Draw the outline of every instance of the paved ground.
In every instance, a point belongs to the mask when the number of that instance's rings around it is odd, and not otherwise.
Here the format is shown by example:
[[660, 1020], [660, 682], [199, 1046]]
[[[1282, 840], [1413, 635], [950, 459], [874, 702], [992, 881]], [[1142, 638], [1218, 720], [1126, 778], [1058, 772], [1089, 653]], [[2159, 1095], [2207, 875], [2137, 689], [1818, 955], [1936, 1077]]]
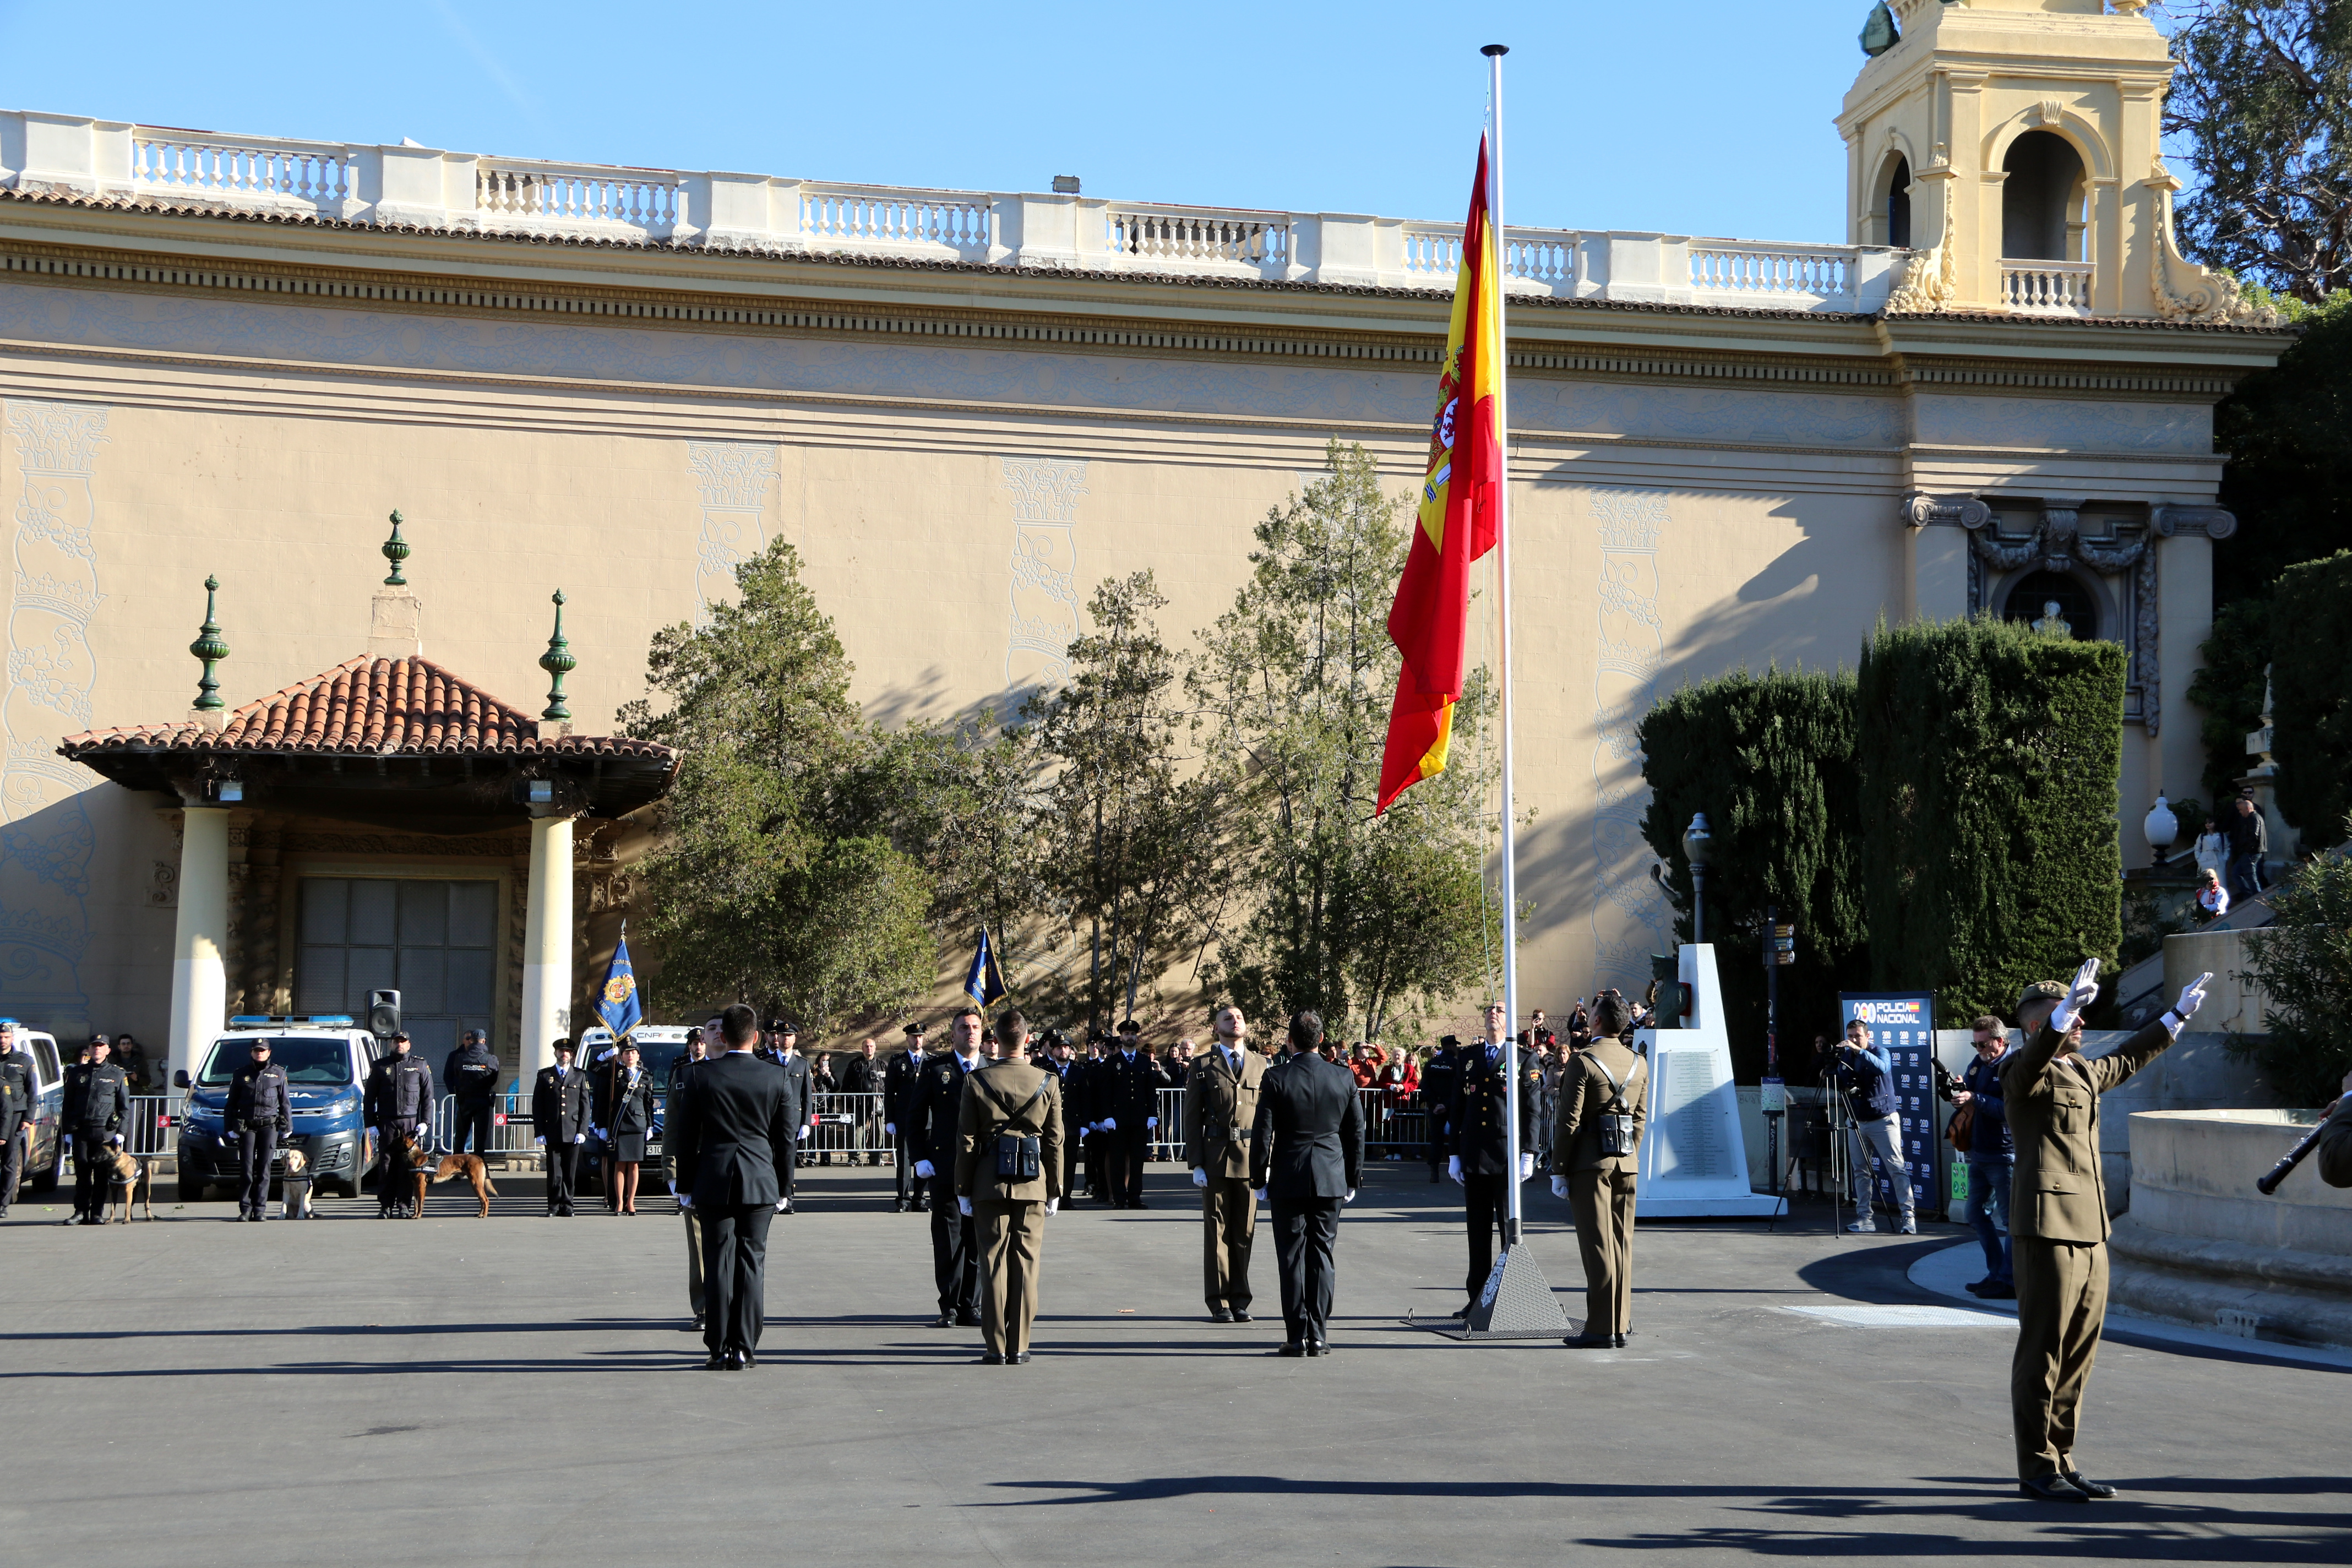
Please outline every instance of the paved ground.
[[[1634, 1345], [1622, 1353], [1458, 1344], [1398, 1323], [1456, 1305], [1464, 1256], [1457, 1218], [1408, 1165], [1380, 1170], [1342, 1229], [1338, 1355], [1302, 1363], [1268, 1356], [1279, 1328], [1212, 1326], [1200, 1311], [1196, 1223], [1180, 1173], [1155, 1169], [1150, 1212], [1076, 1211], [1050, 1222], [1038, 1359], [1027, 1368], [977, 1367], [975, 1331], [932, 1331], [926, 1219], [887, 1213], [886, 1172], [809, 1172], [803, 1215], [778, 1222], [762, 1366], [744, 1375], [705, 1373], [682, 1317], [680, 1222], [672, 1215], [546, 1221], [529, 1179], [514, 1179], [488, 1222], [440, 1188], [426, 1222], [225, 1225], [220, 1205], [101, 1231], [41, 1224], [38, 1205], [20, 1202], [0, 1238], [0, 1434], [13, 1462], [0, 1501], [0, 1561], [406, 1563], [923, 1563], [1446, 1564], [1841, 1559], [2352, 1563], [2346, 1373], [2235, 1352], [2110, 1344], [2095, 1378], [2083, 1463], [2127, 1489], [2116, 1503], [2058, 1510], [2013, 1497], [2005, 1387], [2012, 1329], [1908, 1284], [1906, 1268], [1953, 1237], [1836, 1237], [1816, 1210], [1790, 1227], [1662, 1226], [1641, 1234]], [[1536, 1251], [1557, 1285], [1576, 1272], [1562, 1205], [1538, 1194]], [[1269, 1247], [1260, 1305], [1275, 1312]], [[1930, 1303], [1927, 1314], [1857, 1310]]]

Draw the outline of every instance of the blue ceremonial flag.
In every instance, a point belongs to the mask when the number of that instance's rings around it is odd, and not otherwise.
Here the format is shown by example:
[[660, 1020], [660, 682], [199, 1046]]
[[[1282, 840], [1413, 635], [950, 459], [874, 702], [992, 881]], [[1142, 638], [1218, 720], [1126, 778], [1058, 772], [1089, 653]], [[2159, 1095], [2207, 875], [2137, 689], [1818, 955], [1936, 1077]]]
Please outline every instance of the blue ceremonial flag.
[[625, 1038], [644, 1018], [625, 938], [624, 927], [596, 1006], [600, 1018], [617, 1038]]
[[979, 929], [976, 950], [964, 984], [964, 990], [976, 1005], [985, 1007], [993, 1004], [1006, 994], [992, 945], [986, 929]]

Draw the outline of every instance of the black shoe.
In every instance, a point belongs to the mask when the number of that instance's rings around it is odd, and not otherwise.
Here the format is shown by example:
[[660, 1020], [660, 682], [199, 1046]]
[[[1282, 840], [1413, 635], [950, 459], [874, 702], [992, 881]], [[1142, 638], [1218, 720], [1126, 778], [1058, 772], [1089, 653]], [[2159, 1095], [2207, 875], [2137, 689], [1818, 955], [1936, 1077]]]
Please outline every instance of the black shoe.
[[1291, 1358], [1302, 1358], [1307, 1353], [1306, 1346], [1300, 1342], [1288, 1342], [1282, 1345], [1276, 1352], [1280, 1356]]
[[892, 1212], [897, 1213], [905, 1212], [908, 1206], [904, 1201], [893, 1203]]
[[1470, 1318], [1474, 1310], [1475, 1303], [1465, 1303], [1464, 1307], [1455, 1310], [1449, 1315], [1453, 1318], [1466, 1321]]
[[1966, 1284], [1964, 1288], [1972, 1295], [1982, 1295], [1985, 1290], [1996, 1284], [1995, 1279], [1990, 1276], [1985, 1279]]
[[1563, 1343], [1566, 1348], [1583, 1350], [1615, 1349], [1616, 1341], [1613, 1335], [1605, 1334], [1582, 1334], [1564, 1337]]
[[747, 1370], [753, 1368], [758, 1364], [755, 1351], [746, 1349], [738, 1352], [739, 1369]]
[[1223, 1307], [1213, 1309], [1211, 1315], [1211, 1321], [1218, 1323], [1232, 1323], [1234, 1320], [1234, 1314]]
[[950, 1311], [941, 1311], [930, 1324], [935, 1328], [947, 1328], [954, 1325], [956, 1321], [955, 1314]]
[[2019, 1490], [2021, 1495], [2032, 1500], [2053, 1502], [2088, 1503], [2091, 1496], [2061, 1475], [2050, 1475], [2020, 1480]]
[[1311, 1357], [1324, 1357], [1334, 1353], [1332, 1347], [1324, 1340], [1307, 1341], [1306, 1353]]
[[1614, 1348], [1625, 1348], [1629, 1334], [1620, 1332], [1614, 1335], [1612, 1343]]
[[955, 1321], [956, 1326], [975, 1327], [982, 1327], [982, 1319], [978, 1312], [965, 1311], [958, 1314]]
[[723, 1370], [725, 1366], [725, 1359], [719, 1352], [710, 1352], [704, 1364], [704, 1370]]
[[1005, 1364], [1028, 1364], [1031, 1360], [1031, 1352], [1022, 1351], [1005, 1357]]
[[1232, 1321], [1236, 1323], [1248, 1323], [1253, 1321], [1251, 1313], [1237, 1308], [1233, 1310], [1231, 1313]]
[[728, 1371], [743, 1371], [749, 1363], [747, 1353], [739, 1350], [726, 1352], [722, 1361], [721, 1369]]
[[1141, 1210], [1149, 1206], [1142, 1199], [1139, 1198], [1130, 1201], [1128, 1206], [1133, 1209]]
[[2116, 1495], [2117, 1489], [2111, 1485], [2092, 1480], [2074, 1469], [2061, 1469], [2062, 1478], [2090, 1498], [2101, 1500], [2111, 1499]]
[[985, 1352], [977, 1359], [976, 1364], [990, 1365], [1005, 1365], [1005, 1357], [992, 1352]]
[[680, 1326], [680, 1331], [691, 1331], [699, 1332], [703, 1328], [703, 1320], [699, 1314], [691, 1317], [689, 1323]]

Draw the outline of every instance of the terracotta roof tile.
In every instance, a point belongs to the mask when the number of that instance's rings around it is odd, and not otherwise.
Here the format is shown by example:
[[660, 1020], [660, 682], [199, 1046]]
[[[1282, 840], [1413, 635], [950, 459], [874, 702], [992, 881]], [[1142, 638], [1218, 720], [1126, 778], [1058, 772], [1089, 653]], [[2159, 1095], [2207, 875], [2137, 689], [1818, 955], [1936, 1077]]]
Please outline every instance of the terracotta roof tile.
[[541, 738], [538, 721], [425, 658], [386, 658], [361, 656], [234, 710], [218, 733], [191, 721], [95, 731], [65, 738], [58, 749], [66, 756], [112, 751], [167, 749], [204, 752], [311, 752], [370, 755], [470, 754], [670, 757], [671, 748], [627, 738], [571, 735]]

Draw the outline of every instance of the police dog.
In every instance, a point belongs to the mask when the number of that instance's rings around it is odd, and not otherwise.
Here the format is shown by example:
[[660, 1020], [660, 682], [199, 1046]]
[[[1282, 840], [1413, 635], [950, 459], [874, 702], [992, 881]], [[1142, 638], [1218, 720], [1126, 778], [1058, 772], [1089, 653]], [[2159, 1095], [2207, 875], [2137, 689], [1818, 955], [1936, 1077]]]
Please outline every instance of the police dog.
[[470, 1183], [479, 1204], [478, 1217], [489, 1217], [489, 1197], [496, 1194], [496, 1188], [488, 1182], [485, 1162], [478, 1155], [470, 1153], [451, 1153], [442, 1159], [431, 1181], [436, 1183], [462, 1177]]
[[307, 1168], [307, 1158], [301, 1150], [289, 1150], [284, 1156], [283, 1174], [281, 1179], [283, 1197], [282, 1218], [314, 1218], [311, 1204], [313, 1180]]
[[425, 1152], [421, 1142], [411, 1131], [394, 1134], [386, 1144], [379, 1193], [379, 1217], [421, 1218], [425, 1194], [430, 1177]]
[[130, 1223], [132, 1202], [140, 1202], [145, 1209], [145, 1218], [151, 1221], [154, 1218], [152, 1205], [153, 1162], [115, 1148], [111, 1152], [111, 1167], [109, 1173], [109, 1205], [115, 1211], [110, 1217], [117, 1223]]

